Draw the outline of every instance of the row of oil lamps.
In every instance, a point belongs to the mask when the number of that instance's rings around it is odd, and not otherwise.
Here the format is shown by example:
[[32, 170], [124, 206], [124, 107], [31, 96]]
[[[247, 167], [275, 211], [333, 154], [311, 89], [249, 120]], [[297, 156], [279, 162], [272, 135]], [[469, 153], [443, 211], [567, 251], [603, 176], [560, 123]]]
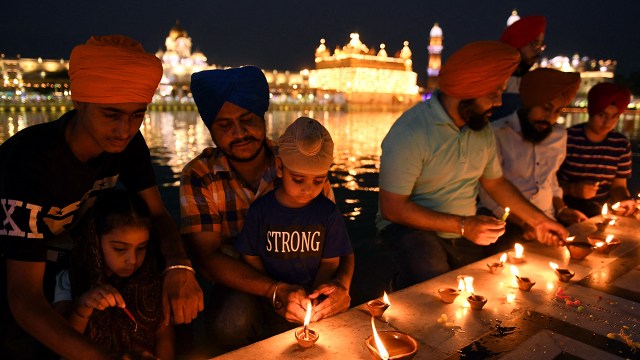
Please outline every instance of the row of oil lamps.
[[[377, 299], [365, 303], [371, 315], [372, 334], [364, 341], [373, 359], [411, 359], [416, 353], [418, 349], [417, 341], [409, 335], [398, 331], [376, 331], [374, 318], [380, 318], [391, 304], [385, 291], [382, 301]], [[613, 239], [614, 235], [605, 235], [606, 228], [615, 224], [616, 216], [609, 214], [606, 203], [602, 211], [602, 221], [596, 224], [597, 231], [587, 236], [588, 242], [574, 242], [574, 237], [568, 237], [565, 243], [572, 259], [581, 260], [594, 251], [607, 254], [621, 243]], [[473, 277], [462, 275], [458, 277], [458, 289], [450, 288], [441, 288], [437, 290], [442, 301], [449, 304], [454, 302], [461, 292], [465, 291], [470, 294], [467, 298], [470, 307], [475, 310], [481, 310], [487, 302], [487, 298], [474, 293], [473, 282]], [[499, 262], [487, 264], [491, 274], [499, 274], [504, 270], [506, 260], [512, 264], [518, 264], [524, 262], [524, 248], [521, 244], [515, 243], [514, 250], [501, 254]], [[312, 306], [309, 302], [303, 326], [295, 331], [295, 337], [301, 347], [310, 347], [319, 339], [319, 332], [309, 328]], [[515, 277], [519, 289], [523, 291], [530, 291], [536, 282], [527, 277], [519, 276], [518, 268], [510, 264], [510, 271]], [[567, 282], [576, 274], [572, 271], [564, 268], [559, 268], [555, 262], [549, 262], [550, 266], [554, 271], [560, 281]], [[507, 206], [501, 220], [506, 221], [510, 210]], [[618, 203], [611, 207], [615, 210]]]

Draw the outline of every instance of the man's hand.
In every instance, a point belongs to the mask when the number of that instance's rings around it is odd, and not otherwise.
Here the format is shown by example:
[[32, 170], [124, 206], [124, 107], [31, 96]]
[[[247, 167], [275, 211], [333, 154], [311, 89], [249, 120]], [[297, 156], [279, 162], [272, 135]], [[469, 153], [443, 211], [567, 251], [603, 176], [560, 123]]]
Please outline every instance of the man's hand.
[[583, 221], [588, 220], [588, 217], [583, 213], [578, 210], [570, 208], [566, 208], [556, 215], [558, 221], [566, 225], [571, 225], [575, 223], [578, 223]]
[[306, 315], [307, 305], [310, 301], [304, 289], [298, 285], [292, 285], [284, 283], [280, 283], [277, 289], [276, 300], [280, 300], [283, 306], [275, 309], [276, 313], [285, 318], [288, 322], [299, 323], [303, 323]]
[[637, 209], [637, 204], [635, 200], [633, 199], [627, 199], [619, 202], [619, 206], [617, 206], [614, 210], [612, 206], [612, 208], [615, 212], [617, 215], [626, 216], [633, 216]]
[[570, 189], [570, 195], [578, 198], [585, 199], [591, 199], [595, 197], [597, 193], [599, 186], [600, 182], [585, 181], [581, 181], [577, 183], [572, 183], [569, 185]]
[[195, 278], [194, 274], [190, 271], [185, 269], [173, 269], [168, 271], [164, 274], [162, 294], [165, 325], [169, 325], [172, 319], [175, 324], [190, 323], [193, 319], [197, 317], [198, 312], [204, 309], [203, 293]]
[[327, 283], [321, 285], [309, 295], [309, 298], [313, 300], [318, 300], [321, 296], [325, 298], [319, 302], [314, 309], [312, 316], [311, 321], [318, 321], [324, 318], [333, 316], [348, 310], [351, 300], [348, 289], [336, 280], [332, 280]]
[[536, 239], [541, 243], [550, 246], [560, 246], [564, 245], [564, 242], [568, 235], [568, 231], [559, 223], [548, 219], [538, 223], [534, 226], [536, 233]]
[[493, 217], [481, 215], [477, 215], [475, 216], [470, 216], [465, 218], [464, 233], [465, 238], [479, 245], [486, 246], [496, 242], [499, 237], [504, 234], [506, 223]]

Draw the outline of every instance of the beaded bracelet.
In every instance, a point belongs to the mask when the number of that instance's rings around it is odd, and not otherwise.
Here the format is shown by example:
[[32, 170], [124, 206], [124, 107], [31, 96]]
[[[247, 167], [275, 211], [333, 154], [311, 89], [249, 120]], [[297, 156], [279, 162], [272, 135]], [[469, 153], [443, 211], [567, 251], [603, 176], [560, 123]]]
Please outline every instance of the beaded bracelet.
[[162, 274], [166, 274], [168, 271], [176, 269], [183, 269], [191, 271], [194, 275], [196, 273], [194, 269], [190, 266], [184, 265], [173, 265], [171, 266], [167, 266], [169, 267], [165, 268]]

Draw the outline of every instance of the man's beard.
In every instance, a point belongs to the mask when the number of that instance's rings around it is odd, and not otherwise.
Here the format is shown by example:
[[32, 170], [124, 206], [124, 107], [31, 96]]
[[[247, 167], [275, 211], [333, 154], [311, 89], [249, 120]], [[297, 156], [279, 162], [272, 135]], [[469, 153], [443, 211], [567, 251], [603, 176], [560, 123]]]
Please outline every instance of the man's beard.
[[544, 124], [549, 125], [542, 130], [536, 129], [533, 124], [529, 121], [526, 110], [521, 108], [518, 112], [518, 117], [520, 122], [522, 135], [523, 139], [530, 142], [534, 144], [538, 144], [548, 137], [552, 131], [552, 124], [547, 120], [535, 120], [532, 122], [539, 124]]
[[[521, 61], [516, 69], [513, 74], [513, 76], [521, 77], [525, 75], [531, 68], [535, 63], [529, 64], [523, 60], [521, 60]], [[537, 62], [537, 57], [536, 60]]]
[[[236, 162], [249, 162], [255, 159], [259, 155], [266, 145], [266, 138], [263, 138], [262, 144], [255, 153], [248, 157], [241, 158], [237, 157], [230, 152], [220, 149], [225, 156], [230, 160]], [[238, 140], [232, 141], [229, 145], [229, 147], [232, 148], [234, 144], [249, 140], [259, 141], [255, 137], [248, 136]]]
[[458, 106], [458, 112], [469, 128], [475, 131], [479, 131], [483, 129], [488, 123], [491, 115], [495, 109], [495, 107], [492, 107], [485, 111], [480, 113], [474, 109], [475, 105], [475, 99], [468, 99], [464, 100], [461, 100]]

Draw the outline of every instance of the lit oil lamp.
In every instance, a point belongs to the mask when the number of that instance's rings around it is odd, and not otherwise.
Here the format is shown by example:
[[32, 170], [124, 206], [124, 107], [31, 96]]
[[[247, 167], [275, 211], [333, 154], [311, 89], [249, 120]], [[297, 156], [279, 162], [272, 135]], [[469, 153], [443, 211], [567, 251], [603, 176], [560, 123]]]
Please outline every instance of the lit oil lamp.
[[571, 258], [577, 260], [582, 260], [592, 252], [593, 248], [591, 245], [585, 242], [579, 242], [573, 241], [576, 237], [568, 237], [565, 242], [565, 245], [569, 251]]
[[475, 310], [481, 310], [486, 303], [487, 303], [487, 299], [483, 296], [474, 294], [474, 288], [472, 284], [472, 282], [466, 284], [467, 288], [466, 289], [471, 295], [467, 297], [467, 301], [469, 302], [471, 308]]
[[375, 317], [381, 317], [383, 314], [391, 305], [386, 291], [385, 290], [382, 300], [377, 299], [370, 301], [366, 303], [368, 309], [371, 315]]
[[501, 221], [505, 222], [506, 221], [508, 217], [510, 212], [510, 208], [509, 207], [505, 207], [505, 211], [501, 218]]
[[378, 333], [375, 326], [375, 321], [373, 317], [371, 319], [372, 331], [372, 335], [368, 337], [365, 341], [366, 346], [374, 360], [401, 359], [410, 359], [414, 357], [418, 349], [418, 342], [412, 337], [404, 333], [397, 331], [382, 331]]
[[550, 267], [552, 268], [560, 281], [564, 282], [568, 282], [575, 274], [575, 272], [571, 271], [568, 269], [563, 268], [559, 268], [557, 264], [553, 262], [549, 262]]
[[619, 246], [621, 242], [618, 240], [614, 240], [614, 235], [609, 234], [604, 241], [598, 241], [596, 238], [588, 237], [590, 243], [594, 244], [594, 250], [600, 253], [607, 254]]
[[504, 263], [507, 259], [507, 253], [503, 253], [500, 258], [499, 262], [490, 264], [487, 264], [489, 271], [493, 274], [499, 274], [503, 271], [504, 267]]
[[516, 264], [518, 264], [524, 262], [524, 257], [523, 253], [524, 251], [524, 247], [519, 243], [515, 243], [514, 248], [514, 252], [507, 252], [507, 256], [509, 263]]
[[452, 288], [439, 288], [438, 292], [441, 298], [441, 301], [448, 304], [453, 303], [457, 297], [460, 293], [461, 292], [457, 290]]
[[310, 301], [307, 306], [307, 312], [305, 317], [304, 322], [303, 328], [299, 328], [295, 333], [295, 337], [301, 347], [306, 347], [304, 348], [310, 347], [318, 340], [319, 334], [314, 330], [309, 328], [309, 323], [311, 318], [311, 314], [312, 306]]
[[523, 291], [530, 291], [532, 287], [537, 283], [532, 281], [527, 277], [520, 277], [519, 274], [518, 268], [512, 265], [511, 264], [510, 269], [511, 273], [515, 276], [516, 280], [517, 280], [518, 288]]

